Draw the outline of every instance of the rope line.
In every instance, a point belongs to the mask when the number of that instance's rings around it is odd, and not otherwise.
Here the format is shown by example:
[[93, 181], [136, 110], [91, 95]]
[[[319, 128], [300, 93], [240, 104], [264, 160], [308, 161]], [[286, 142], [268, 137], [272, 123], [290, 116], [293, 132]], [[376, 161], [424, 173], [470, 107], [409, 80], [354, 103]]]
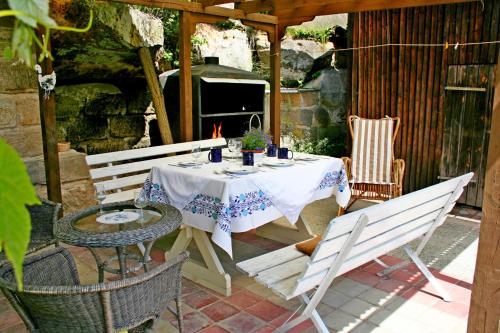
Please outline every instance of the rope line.
[[454, 44], [449, 44], [448, 42], [442, 43], [426, 43], [420, 44], [408, 43], [410, 44], [402, 43], [390, 43], [373, 45], [354, 47], [350, 48], [336, 49], [332, 50], [335, 52], [349, 51], [370, 49], [386, 47], [392, 47], [396, 46], [401, 47], [443, 47], [447, 49], [452, 46], [456, 51], [460, 47], [475, 46], [479, 45], [500, 44], [500, 39], [495, 41], [475, 42], [471, 42], [463, 43], [457, 42]]

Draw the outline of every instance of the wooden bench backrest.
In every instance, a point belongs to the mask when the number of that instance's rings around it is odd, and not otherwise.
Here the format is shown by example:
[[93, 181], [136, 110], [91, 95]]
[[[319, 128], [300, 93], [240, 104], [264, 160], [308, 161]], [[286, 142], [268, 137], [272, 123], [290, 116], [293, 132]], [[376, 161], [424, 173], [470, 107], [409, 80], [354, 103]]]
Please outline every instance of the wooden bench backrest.
[[[102, 184], [108, 193], [104, 203], [108, 203], [133, 199], [134, 191], [142, 186], [151, 168], [164, 162], [169, 154], [188, 152], [192, 149], [193, 142], [180, 143], [144, 148], [99, 154], [86, 156], [86, 162], [90, 169], [90, 175], [95, 184]], [[212, 139], [196, 141], [203, 149], [226, 146], [226, 141], [223, 137], [218, 139]]]
[[463, 187], [469, 182], [474, 174], [470, 173], [385, 202], [338, 217], [332, 220], [323, 235], [323, 239], [315, 249], [306, 268], [296, 282], [295, 289], [292, 295], [299, 295], [321, 283], [334, 263], [340, 251], [353, 230], [361, 215], [367, 216], [368, 222], [366, 226], [362, 231], [334, 277], [360, 266], [378, 257], [404, 245], [428, 232], [433, 232], [436, 227], [443, 223], [447, 213], [451, 210], [463, 191]]

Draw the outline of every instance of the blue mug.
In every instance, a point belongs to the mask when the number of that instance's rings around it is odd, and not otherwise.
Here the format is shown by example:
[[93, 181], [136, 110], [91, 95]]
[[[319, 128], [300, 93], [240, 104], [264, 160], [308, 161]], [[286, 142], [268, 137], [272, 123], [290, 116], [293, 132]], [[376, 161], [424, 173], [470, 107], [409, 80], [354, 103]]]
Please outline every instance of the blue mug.
[[[293, 151], [292, 151], [287, 148], [283, 147], [278, 149], [278, 158], [281, 159], [293, 159]], [[289, 157], [289, 153], [291, 153], [291, 157]]]
[[254, 153], [252, 152], [242, 152], [242, 161], [244, 166], [253, 166], [254, 164]]
[[267, 156], [270, 157], [276, 157], [276, 144], [268, 144], [267, 149]]
[[209, 153], [208, 154], [208, 158], [210, 162], [212, 162], [217, 163], [222, 162], [222, 149], [220, 148], [211, 148]]

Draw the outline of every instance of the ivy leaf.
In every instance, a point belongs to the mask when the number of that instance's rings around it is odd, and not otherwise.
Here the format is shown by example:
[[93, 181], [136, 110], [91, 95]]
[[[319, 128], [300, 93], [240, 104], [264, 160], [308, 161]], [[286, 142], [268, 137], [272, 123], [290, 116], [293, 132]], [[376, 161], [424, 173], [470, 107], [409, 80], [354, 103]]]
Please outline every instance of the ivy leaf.
[[0, 213], [0, 247], [5, 253], [8, 259], [12, 262], [16, 277], [18, 287], [22, 289], [22, 268], [23, 258], [29, 242], [31, 228], [30, 217], [26, 205], [40, 204], [27, 172], [25, 165], [15, 150], [2, 139], [0, 137]]
[[33, 17], [25, 16], [17, 16], [17, 18], [31, 27], [36, 28], [37, 26], [37, 21], [45, 25], [50, 26], [56, 26], [57, 24], [53, 19], [49, 17], [49, 1], [45, 0], [8, 0], [8, 4], [11, 9], [21, 11], [32, 16]]

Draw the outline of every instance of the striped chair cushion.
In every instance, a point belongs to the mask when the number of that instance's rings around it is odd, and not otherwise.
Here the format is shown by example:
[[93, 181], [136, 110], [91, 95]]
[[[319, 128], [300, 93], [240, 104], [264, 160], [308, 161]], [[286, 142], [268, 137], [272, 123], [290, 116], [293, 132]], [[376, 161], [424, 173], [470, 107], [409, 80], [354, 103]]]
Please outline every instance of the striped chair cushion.
[[353, 121], [353, 129], [354, 131], [352, 151], [352, 182], [357, 183], [386, 184], [392, 184], [391, 174], [393, 151], [393, 144], [392, 140], [393, 132], [393, 118], [386, 117], [382, 119], [369, 119], [355, 118]]

